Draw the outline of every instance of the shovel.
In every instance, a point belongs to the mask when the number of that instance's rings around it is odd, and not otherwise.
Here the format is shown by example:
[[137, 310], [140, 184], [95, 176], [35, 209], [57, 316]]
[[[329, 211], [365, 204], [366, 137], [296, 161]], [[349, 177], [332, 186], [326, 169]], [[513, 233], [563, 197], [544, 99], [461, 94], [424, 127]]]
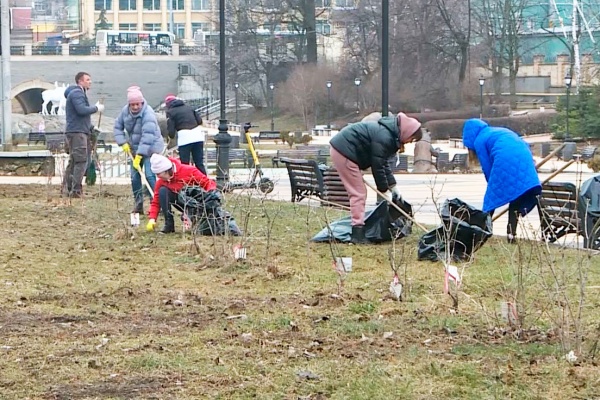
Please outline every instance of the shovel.
[[[151, 197], [154, 198], [154, 191], [153, 189], [146, 178], [145, 174], [141, 166], [136, 169], [140, 175], [143, 185], [147, 188], [150, 193]], [[128, 156], [131, 160], [133, 163], [133, 157], [131, 153], [132, 152], [127, 152]]]

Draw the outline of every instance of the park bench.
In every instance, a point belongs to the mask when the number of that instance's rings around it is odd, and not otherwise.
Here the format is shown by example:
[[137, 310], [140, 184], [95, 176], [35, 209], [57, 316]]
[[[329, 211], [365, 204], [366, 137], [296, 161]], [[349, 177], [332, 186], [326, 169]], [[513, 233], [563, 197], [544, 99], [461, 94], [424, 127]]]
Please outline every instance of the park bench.
[[388, 160], [389, 165], [391, 169], [392, 173], [403, 172], [408, 172], [408, 156], [404, 155], [395, 155]]
[[28, 135], [28, 144], [33, 142], [35, 144], [41, 142], [45, 144], [46, 140], [44, 132], [30, 132]]
[[591, 240], [586, 237], [582, 215], [578, 202], [579, 192], [577, 188], [574, 184], [566, 182], [547, 182], [542, 185], [542, 192], [538, 199], [538, 209], [541, 226], [541, 234], [543, 239], [551, 243], [555, 242], [562, 237], [568, 234], [576, 234], [584, 237], [584, 246], [589, 248], [600, 249], [599, 234], [600, 236], [600, 229], [596, 229], [592, 235]]
[[[239, 163], [243, 164], [244, 168], [247, 168], [248, 158], [247, 153], [245, 149], [233, 149], [229, 148], [229, 164]], [[216, 164], [217, 160], [217, 153], [215, 148], [210, 148], [206, 150], [206, 164]]]
[[280, 141], [282, 140], [279, 131], [260, 131], [258, 136], [254, 137], [254, 141], [259, 143], [260, 142], [266, 140]]
[[62, 152], [66, 152], [66, 143], [67, 145], [66, 135], [62, 132], [47, 132], [45, 135], [45, 141], [47, 149], [54, 153]]
[[320, 198], [323, 206], [334, 207], [338, 205], [349, 207], [349, 200], [347, 192], [341, 180], [337, 171], [333, 168], [329, 168], [319, 164], [314, 160], [282, 158], [281, 162], [285, 164], [287, 169], [290, 180], [292, 195], [292, 202], [298, 202], [310, 196], [314, 196]]
[[468, 169], [468, 153], [458, 153], [456, 154], [455, 154], [450, 162], [451, 167], [452, 171], [457, 169], [461, 172], [466, 172]]
[[328, 153], [330, 150], [330, 146], [328, 145], [305, 145], [299, 144], [301, 145], [296, 145], [295, 148], [297, 150], [304, 150], [302, 149], [309, 150], [322, 150], [323, 152], [327, 151]]
[[581, 154], [581, 160], [586, 161], [592, 159], [595, 155], [597, 151], [597, 147], [595, 146], [587, 146], [582, 149]]
[[306, 149], [287, 149], [277, 150], [276, 156], [272, 157], [272, 166], [278, 168], [279, 166], [279, 162], [282, 158], [297, 159], [315, 159], [319, 163], [325, 164], [329, 155], [329, 149], [310, 148]]
[[332, 206], [339, 205], [345, 207], [350, 207], [350, 203], [347, 191], [346, 190], [336, 169], [332, 167], [322, 170], [323, 178], [323, 193], [321, 197], [324, 202], [322, 204], [325, 206]]
[[309, 196], [315, 196], [321, 198], [323, 191], [323, 176], [318, 164], [315, 160], [297, 159], [286, 158], [284, 157], [279, 160], [286, 166], [290, 180], [292, 196], [292, 202], [298, 202]]
[[105, 152], [111, 153], [112, 151], [112, 145], [110, 144], [107, 145], [103, 139], [98, 139], [96, 143], [96, 147], [97, 149], [102, 148], [104, 151]]

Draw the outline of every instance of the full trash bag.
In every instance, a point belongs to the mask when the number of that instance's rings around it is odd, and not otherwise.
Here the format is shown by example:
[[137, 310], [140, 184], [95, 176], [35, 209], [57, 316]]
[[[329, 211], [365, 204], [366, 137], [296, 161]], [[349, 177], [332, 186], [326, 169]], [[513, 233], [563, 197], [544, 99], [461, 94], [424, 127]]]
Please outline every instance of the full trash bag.
[[222, 195], [218, 190], [206, 191], [199, 187], [195, 186], [186, 186], [178, 194], [177, 202], [183, 207], [184, 214], [188, 216], [192, 223], [193, 228], [197, 234], [214, 236], [228, 233], [235, 236], [240, 236], [242, 233], [240, 229], [231, 214], [223, 209], [221, 205], [222, 201]]
[[582, 185], [579, 193], [578, 210], [579, 215], [582, 216], [583, 229], [585, 234], [584, 241], [585, 248], [600, 249], [600, 174], [585, 181]]
[[477, 209], [458, 199], [445, 200], [441, 211], [442, 225], [437, 228], [426, 233], [420, 238], [418, 248], [418, 259], [436, 261], [441, 258], [445, 258], [447, 251], [453, 260], [468, 260], [492, 235], [492, 219], [489, 214]]
[[[410, 235], [412, 228], [412, 221], [403, 216], [399, 211], [385, 201], [381, 201], [374, 209], [370, 210], [365, 213], [365, 237], [370, 241], [374, 243], [379, 243], [391, 241], [394, 238], [398, 239]], [[328, 242], [332, 240], [343, 242], [350, 242], [352, 229], [351, 224], [351, 217], [345, 217], [331, 223], [314, 236], [310, 241], [317, 242]], [[406, 201], [400, 199], [395, 201], [395, 204], [412, 217], [412, 206]]]

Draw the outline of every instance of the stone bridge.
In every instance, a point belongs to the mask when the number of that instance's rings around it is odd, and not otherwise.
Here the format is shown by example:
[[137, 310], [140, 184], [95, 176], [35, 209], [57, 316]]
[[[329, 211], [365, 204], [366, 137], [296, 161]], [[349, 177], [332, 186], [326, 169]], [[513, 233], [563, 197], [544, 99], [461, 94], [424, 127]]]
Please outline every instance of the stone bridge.
[[74, 76], [81, 71], [89, 73], [92, 78], [92, 87], [88, 95], [92, 105], [100, 98], [104, 98], [105, 112], [108, 116], [115, 117], [126, 103], [126, 88], [134, 84], [140, 86], [148, 103], [153, 107], [159, 106], [166, 94], [177, 93], [180, 77], [179, 64], [192, 64], [197, 74], [208, 76], [210, 61], [199, 56], [173, 56], [169, 57], [159, 56], [113, 56], [109, 57], [95, 56], [11, 56], [11, 98], [15, 100], [12, 111], [26, 113], [41, 113], [42, 101], [41, 91], [54, 88], [54, 83], [74, 84]]

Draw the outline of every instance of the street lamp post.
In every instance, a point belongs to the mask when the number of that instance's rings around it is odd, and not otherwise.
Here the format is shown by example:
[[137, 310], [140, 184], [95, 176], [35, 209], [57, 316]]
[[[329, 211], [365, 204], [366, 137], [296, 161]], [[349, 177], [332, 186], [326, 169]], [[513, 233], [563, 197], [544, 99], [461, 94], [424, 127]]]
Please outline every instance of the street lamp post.
[[234, 83], [235, 95], [235, 124], [238, 125], [239, 125], [239, 119], [238, 110], [239, 106], [238, 99], [238, 95], [239, 83], [237, 82]]
[[271, 92], [271, 132], [274, 132], [274, 92], [275, 86], [273, 83], [269, 83], [269, 88]]
[[331, 110], [332, 112], [331, 103], [331, 95], [332, 81], [328, 81], [326, 82], [328, 101], [328, 121], [327, 128], [330, 129], [331, 129], [331, 123], [332, 115]]
[[566, 141], [570, 140], [569, 123], [569, 104], [570, 90], [572, 82], [572, 78], [569, 73], [565, 76], [566, 94], [566, 128], [565, 141]]
[[483, 117], [483, 89], [485, 82], [485, 80], [483, 76], [480, 76], [479, 80], [480, 92], [480, 119], [484, 118]]
[[383, 116], [387, 117], [389, 112], [389, 21], [390, 17], [389, 8], [389, 0], [382, 0], [382, 6], [381, 11], [382, 15], [381, 42], [381, 68], [382, 106], [381, 111]]
[[360, 109], [359, 104], [360, 104], [359, 93], [359, 88], [361, 84], [361, 78], [357, 78], [359, 77], [355, 78], [354, 83], [356, 87], [356, 113], [358, 114], [360, 113]]
[[205, 99], [206, 105], [205, 109], [206, 113], [206, 121], [208, 124], [209, 116], [209, 110], [210, 94], [209, 87], [207, 83], [204, 87]]
[[225, 26], [226, 22], [225, 15], [225, 0], [219, 0], [219, 37], [220, 41], [219, 46], [220, 58], [219, 62], [220, 94], [220, 117], [217, 136], [213, 139], [216, 145], [217, 161], [217, 172], [216, 179], [218, 187], [222, 189], [227, 186], [229, 179], [229, 148], [232, 140], [228, 130], [228, 122], [226, 118], [226, 106], [225, 102], [226, 84], [226, 70], [225, 65], [226, 61], [225, 54]]

